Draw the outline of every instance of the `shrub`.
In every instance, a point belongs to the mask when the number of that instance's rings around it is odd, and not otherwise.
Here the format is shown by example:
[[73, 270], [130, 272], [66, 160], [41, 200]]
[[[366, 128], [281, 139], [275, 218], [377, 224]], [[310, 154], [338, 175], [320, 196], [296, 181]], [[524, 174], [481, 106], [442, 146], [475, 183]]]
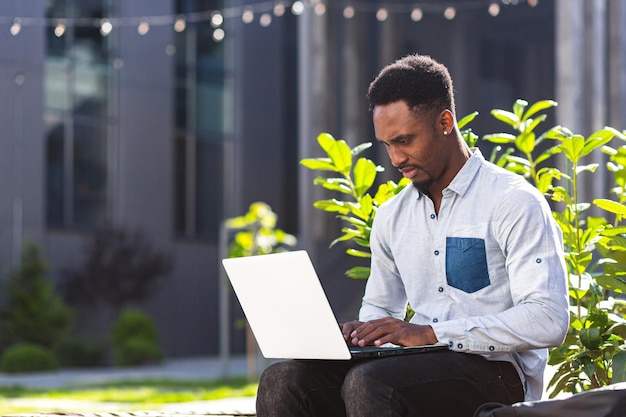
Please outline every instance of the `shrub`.
[[140, 231], [131, 231], [123, 229], [103, 229], [94, 234], [93, 239], [84, 248], [84, 261], [80, 267], [73, 269], [66, 269], [62, 271], [64, 278], [64, 294], [67, 301], [73, 304], [91, 307], [95, 303], [102, 303], [112, 308], [116, 315], [130, 304], [140, 302], [144, 300], [155, 291], [160, 279], [168, 274], [172, 265], [171, 260], [164, 254], [156, 249], [144, 234]]
[[106, 346], [102, 343], [93, 342], [73, 337], [65, 337], [59, 341], [55, 348], [56, 355], [61, 366], [68, 367], [91, 367], [104, 366], [106, 363]]
[[145, 313], [141, 311], [128, 309], [122, 313], [113, 328], [113, 338], [114, 352], [116, 364], [121, 366], [138, 365], [157, 362], [162, 359], [162, 354], [158, 346], [157, 335], [157, 330], [151, 318]]
[[138, 336], [124, 340], [121, 344], [116, 345], [115, 356], [115, 361], [118, 366], [130, 366], [141, 365], [158, 362], [162, 361], [163, 355], [155, 342], [143, 337]]
[[53, 284], [48, 277], [48, 267], [42, 258], [38, 247], [31, 243], [27, 243], [24, 248], [19, 267], [9, 272], [9, 276], [5, 286], [7, 300], [6, 305], [0, 308], [0, 349], [20, 343], [32, 343], [52, 348], [67, 331], [71, 325], [72, 315], [69, 309], [55, 292]]
[[59, 365], [53, 351], [45, 347], [31, 343], [22, 343], [7, 348], [0, 357], [0, 370], [7, 373], [15, 373], [32, 372], [53, 370], [58, 369]]

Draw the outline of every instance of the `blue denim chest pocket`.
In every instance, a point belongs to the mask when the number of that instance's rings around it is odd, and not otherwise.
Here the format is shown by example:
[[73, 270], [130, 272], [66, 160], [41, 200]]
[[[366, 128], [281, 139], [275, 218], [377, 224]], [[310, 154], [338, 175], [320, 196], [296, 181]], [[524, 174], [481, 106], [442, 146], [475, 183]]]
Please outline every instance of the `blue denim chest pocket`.
[[468, 238], [448, 237], [446, 240], [446, 275], [448, 284], [453, 287], [468, 293], [472, 293], [477, 291], [490, 285], [490, 281], [488, 272], [485, 247], [485, 243], [483, 239], [475, 238]]

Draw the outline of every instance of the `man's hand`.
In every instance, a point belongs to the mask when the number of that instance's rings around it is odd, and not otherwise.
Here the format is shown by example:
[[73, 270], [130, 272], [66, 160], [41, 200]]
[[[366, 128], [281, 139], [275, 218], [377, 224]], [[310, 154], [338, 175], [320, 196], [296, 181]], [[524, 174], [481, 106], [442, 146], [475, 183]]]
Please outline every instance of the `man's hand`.
[[431, 327], [427, 325], [422, 325], [412, 324], [405, 321], [389, 317], [387, 317], [363, 323], [356, 321], [346, 323], [342, 325], [342, 332], [348, 343], [348, 344], [361, 347], [369, 345], [379, 346], [387, 343], [391, 343], [402, 346], [414, 346], [430, 344], [436, 344], [438, 341]]

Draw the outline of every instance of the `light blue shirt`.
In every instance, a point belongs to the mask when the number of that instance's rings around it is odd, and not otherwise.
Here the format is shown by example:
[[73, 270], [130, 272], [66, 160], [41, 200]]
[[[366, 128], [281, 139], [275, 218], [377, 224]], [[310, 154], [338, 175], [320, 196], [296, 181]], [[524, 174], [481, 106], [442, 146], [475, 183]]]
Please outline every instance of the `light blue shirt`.
[[359, 317], [362, 322], [387, 316], [404, 319], [407, 301], [416, 312], [411, 323], [430, 325], [440, 342], [447, 342], [453, 351], [482, 354], [489, 359], [509, 361], [515, 365], [523, 381], [527, 401], [541, 398], [548, 347], [561, 345], [569, 326], [567, 279], [561, 232], [553, 219], [549, 205], [540, 192], [523, 178], [487, 162], [477, 149], [444, 191], [438, 216], [431, 199], [410, 185], [378, 209], [371, 233], [371, 274], [367, 283]]

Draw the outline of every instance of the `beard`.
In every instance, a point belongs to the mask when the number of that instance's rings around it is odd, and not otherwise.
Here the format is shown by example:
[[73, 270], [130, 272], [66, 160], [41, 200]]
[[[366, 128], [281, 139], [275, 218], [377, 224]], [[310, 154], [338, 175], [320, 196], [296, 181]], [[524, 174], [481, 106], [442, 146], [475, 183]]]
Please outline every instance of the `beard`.
[[412, 185], [421, 193], [427, 195], [429, 195], [429, 189], [433, 182], [431, 178], [428, 178], [428, 179], [416, 182], [413, 182]]

